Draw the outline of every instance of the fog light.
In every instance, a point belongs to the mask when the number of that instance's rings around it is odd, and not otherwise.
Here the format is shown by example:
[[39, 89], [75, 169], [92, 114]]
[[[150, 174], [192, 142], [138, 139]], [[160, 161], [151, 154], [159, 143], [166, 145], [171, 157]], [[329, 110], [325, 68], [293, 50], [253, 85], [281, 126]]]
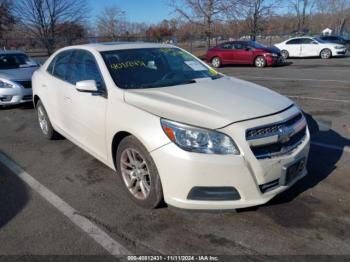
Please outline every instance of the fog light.
[[11, 101], [13, 96], [0, 96], [0, 101], [3, 102], [7, 102]]
[[187, 199], [192, 200], [213, 201], [228, 201], [239, 200], [241, 199], [240, 195], [237, 190], [233, 187], [193, 187], [189, 193]]

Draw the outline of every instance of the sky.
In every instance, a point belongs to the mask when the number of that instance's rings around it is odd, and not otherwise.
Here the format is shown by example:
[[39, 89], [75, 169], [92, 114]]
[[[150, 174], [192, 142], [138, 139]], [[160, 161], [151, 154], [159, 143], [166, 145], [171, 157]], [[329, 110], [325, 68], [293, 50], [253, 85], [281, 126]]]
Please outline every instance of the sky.
[[134, 22], [144, 22], [148, 24], [156, 24], [164, 19], [168, 19], [173, 17], [172, 10], [167, 4], [167, 0], [89, 0], [89, 4], [91, 9], [91, 13], [94, 17], [101, 13], [106, 6], [110, 6], [115, 5], [122, 9], [126, 14], [127, 20]]

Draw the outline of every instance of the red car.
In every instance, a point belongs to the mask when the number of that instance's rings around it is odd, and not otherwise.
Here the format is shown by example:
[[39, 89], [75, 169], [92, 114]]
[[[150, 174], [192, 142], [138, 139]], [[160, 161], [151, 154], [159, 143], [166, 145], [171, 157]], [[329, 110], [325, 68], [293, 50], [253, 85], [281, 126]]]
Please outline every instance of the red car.
[[232, 42], [227, 42], [219, 45], [213, 48], [208, 50], [206, 57], [207, 62], [211, 64], [213, 67], [217, 68], [222, 65], [231, 64], [249, 64], [254, 65], [261, 68], [267, 66], [271, 66], [279, 64], [283, 62], [283, 58], [280, 52], [280, 50], [274, 47], [269, 48], [262, 45], [256, 42], [252, 41], [234, 41]]

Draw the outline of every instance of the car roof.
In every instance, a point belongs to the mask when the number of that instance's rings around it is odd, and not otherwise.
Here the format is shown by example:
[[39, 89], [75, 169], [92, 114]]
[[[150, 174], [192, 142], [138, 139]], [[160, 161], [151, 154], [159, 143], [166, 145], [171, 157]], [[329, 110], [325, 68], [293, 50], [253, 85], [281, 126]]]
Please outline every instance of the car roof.
[[25, 54], [25, 52], [16, 50], [0, 50], [0, 55], [5, 54]]
[[94, 50], [100, 52], [119, 50], [131, 49], [152, 48], [171, 48], [175, 47], [175, 46], [167, 44], [151, 43], [139, 42], [104, 42], [102, 43], [94, 43], [81, 45], [71, 46], [64, 48], [65, 50], [74, 49], [81, 49]]

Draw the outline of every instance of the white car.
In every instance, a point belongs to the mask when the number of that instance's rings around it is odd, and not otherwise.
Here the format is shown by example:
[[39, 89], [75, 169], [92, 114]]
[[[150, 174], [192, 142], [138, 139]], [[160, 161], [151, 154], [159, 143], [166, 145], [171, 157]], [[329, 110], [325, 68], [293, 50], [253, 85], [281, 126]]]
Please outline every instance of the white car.
[[292, 38], [285, 41], [281, 43], [274, 45], [281, 50], [282, 56], [286, 59], [290, 57], [320, 57], [326, 59], [333, 57], [340, 56], [344, 56], [346, 53], [346, 46], [338, 44], [326, 42], [318, 38], [308, 37], [295, 37], [297, 38]]
[[5, 106], [29, 102], [32, 100], [32, 87], [31, 80], [33, 72], [38, 69], [39, 65], [28, 56], [24, 53], [19, 51], [0, 51], [0, 106]]
[[54, 139], [58, 133], [67, 138], [116, 171], [124, 182], [126, 191], [139, 205], [150, 208], [158, 207], [164, 200], [168, 205], [188, 209], [235, 209], [263, 204], [287, 189], [307, 174], [306, 163], [308, 158], [310, 137], [305, 118], [299, 108], [289, 99], [258, 85], [222, 75], [182, 49], [169, 45], [138, 43], [105, 44], [101, 43], [64, 48], [53, 54], [33, 76], [34, 103], [37, 109], [39, 122], [43, 134], [50, 139]]

